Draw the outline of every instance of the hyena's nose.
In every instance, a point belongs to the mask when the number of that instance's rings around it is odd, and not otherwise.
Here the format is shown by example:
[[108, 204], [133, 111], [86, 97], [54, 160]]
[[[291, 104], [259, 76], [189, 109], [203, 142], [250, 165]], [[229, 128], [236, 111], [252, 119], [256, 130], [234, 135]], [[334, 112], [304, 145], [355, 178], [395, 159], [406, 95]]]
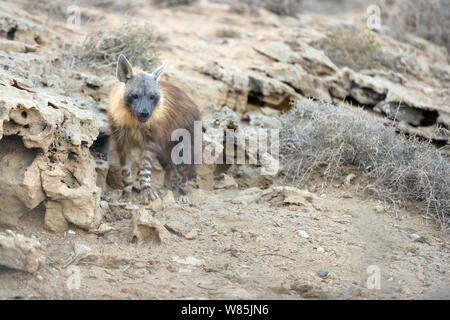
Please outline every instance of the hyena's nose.
[[138, 119], [142, 122], [143, 122], [147, 121], [150, 116], [150, 112], [146, 110], [141, 112], [138, 115]]

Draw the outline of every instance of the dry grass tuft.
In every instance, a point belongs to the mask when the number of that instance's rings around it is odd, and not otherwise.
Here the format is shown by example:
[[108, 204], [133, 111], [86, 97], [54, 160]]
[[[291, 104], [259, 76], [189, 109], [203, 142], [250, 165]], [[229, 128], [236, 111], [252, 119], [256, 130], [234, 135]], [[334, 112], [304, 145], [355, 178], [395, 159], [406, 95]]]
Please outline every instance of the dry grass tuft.
[[217, 37], [222, 38], [238, 38], [240, 37], [240, 33], [237, 31], [233, 29], [229, 28], [218, 28], [215, 33]]
[[146, 25], [142, 26], [138, 26], [134, 24], [127, 24], [115, 31], [98, 31], [89, 35], [79, 47], [74, 48], [73, 59], [75, 66], [90, 70], [109, 72], [114, 69], [118, 58], [120, 54], [124, 54], [130, 61], [132, 65], [140, 67], [146, 70], [151, 70], [157, 66], [159, 62], [159, 50], [161, 38], [156, 35], [150, 26]]
[[398, 134], [394, 127], [387, 127], [361, 109], [338, 107], [328, 103], [305, 100], [294, 105], [291, 111], [282, 118], [283, 123], [280, 133], [280, 154], [285, 178], [300, 185], [308, 183], [311, 173], [320, 172], [331, 181], [345, 173], [347, 166], [356, 167], [373, 182], [367, 189], [375, 193], [376, 197], [393, 204], [395, 208], [406, 206], [407, 201], [419, 201], [427, 215], [437, 220], [444, 230], [448, 227], [450, 212], [450, 162], [441, 151], [435, 148], [430, 142], [421, 140], [415, 137]]
[[171, 7], [181, 5], [189, 5], [193, 4], [198, 1], [196, 0], [153, 0], [152, 3], [158, 6], [165, 7]]
[[405, 35], [409, 33], [413, 34], [445, 47], [450, 53], [450, 2], [447, 0], [437, 0], [433, 1], [425, 0], [400, 0], [393, 3], [392, 7], [387, 9], [387, 23], [391, 28], [393, 35], [402, 41], [406, 40]]
[[381, 45], [377, 40], [373, 32], [366, 28], [358, 28], [354, 26], [342, 25], [334, 28], [330, 30], [325, 38], [313, 44], [317, 48], [323, 50], [326, 55], [336, 64], [341, 67], [349, 67], [357, 71], [364, 69], [376, 69], [380, 68], [390, 70], [395, 70], [395, 60], [393, 55], [384, 51]]
[[296, 16], [301, 10], [302, 0], [215, 0], [216, 2], [227, 3], [232, 11], [238, 13], [242, 14], [248, 12], [255, 15], [258, 14], [258, 10], [261, 8], [268, 10], [282, 16]]

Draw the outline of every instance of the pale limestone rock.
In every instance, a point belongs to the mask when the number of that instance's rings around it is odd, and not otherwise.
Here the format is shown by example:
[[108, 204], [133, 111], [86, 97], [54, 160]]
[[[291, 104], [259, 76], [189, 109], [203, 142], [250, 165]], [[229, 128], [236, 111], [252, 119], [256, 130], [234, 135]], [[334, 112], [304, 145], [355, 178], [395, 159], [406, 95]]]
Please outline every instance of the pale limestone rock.
[[150, 211], [143, 208], [138, 209], [133, 212], [132, 226], [132, 239], [135, 239], [138, 243], [149, 242], [153, 243], [158, 244], [166, 243], [171, 237], [170, 233], [167, 230], [158, 220], [153, 217]]
[[35, 274], [45, 263], [45, 257], [42, 251], [41, 245], [37, 240], [26, 237], [20, 234], [16, 234], [10, 230], [7, 230], [6, 233], [0, 233], [0, 265], [15, 269], [21, 270]]

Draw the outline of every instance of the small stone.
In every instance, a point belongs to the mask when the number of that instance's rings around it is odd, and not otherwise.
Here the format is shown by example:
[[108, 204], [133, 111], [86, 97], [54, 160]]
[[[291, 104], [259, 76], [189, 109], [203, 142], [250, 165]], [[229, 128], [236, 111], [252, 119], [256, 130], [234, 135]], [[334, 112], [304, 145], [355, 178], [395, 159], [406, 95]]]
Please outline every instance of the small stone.
[[324, 248], [320, 247], [318, 249], [317, 247], [317, 252], [320, 253], [324, 253], [325, 252]]
[[103, 235], [115, 229], [109, 225], [105, 223], [102, 223], [98, 228], [93, 230], [89, 230], [89, 233], [96, 235]]
[[100, 201], [100, 206], [102, 209], [109, 210], [109, 206], [108, 202], [103, 200], [104, 201]]
[[309, 192], [315, 193], [317, 190], [317, 188], [314, 184], [313, 186], [309, 186], [308, 189]]
[[193, 230], [194, 231], [191, 231], [185, 235], [185, 239], [189, 240], [193, 240], [197, 238], [198, 236], [198, 235], [197, 231]]
[[135, 240], [139, 243], [145, 242], [149, 242], [153, 243], [160, 244], [167, 242], [171, 237], [170, 233], [167, 230], [158, 220], [154, 218], [148, 210], [142, 208], [133, 213], [132, 226], [132, 240]]
[[420, 235], [416, 234], [411, 234], [410, 237], [415, 241], [419, 239], [420, 237]]
[[299, 236], [304, 237], [302, 238], [308, 239], [310, 237], [308, 233], [306, 231], [302, 230], [298, 230], [297, 232]]
[[340, 294], [348, 298], [360, 296], [361, 294], [361, 290], [359, 287], [355, 286], [350, 286], [340, 291]]
[[356, 176], [356, 175], [352, 173], [352, 174], [347, 175], [345, 179], [344, 178], [344, 183], [347, 187], [348, 186], [350, 185], [352, 180], [357, 177]]
[[385, 212], [384, 206], [382, 205], [378, 205], [375, 207], [375, 211], [380, 214]]
[[327, 299], [328, 297], [326, 293], [318, 286], [317, 285], [305, 280], [297, 279], [291, 285], [290, 289], [295, 291], [299, 294], [304, 298], [313, 299]]
[[204, 264], [205, 263], [203, 259], [198, 259], [192, 256], [188, 256], [188, 257], [184, 259], [177, 256], [175, 256], [171, 259], [174, 261], [178, 263], [183, 264], [195, 266], [199, 266]]
[[325, 269], [321, 269], [317, 271], [317, 275], [318, 275], [323, 278], [327, 277], [329, 273], [329, 271]]

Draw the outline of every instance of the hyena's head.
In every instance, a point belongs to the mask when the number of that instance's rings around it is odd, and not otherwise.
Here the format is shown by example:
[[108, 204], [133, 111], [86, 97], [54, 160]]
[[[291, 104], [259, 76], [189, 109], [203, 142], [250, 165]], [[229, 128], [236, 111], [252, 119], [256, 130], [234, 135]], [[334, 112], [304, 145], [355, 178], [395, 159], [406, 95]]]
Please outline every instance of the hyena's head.
[[125, 91], [123, 99], [132, 114], [141, 122], [146, 122], [151, 116], [154, 109], [158, 104], [160, 97], [158, 82], [158, 80], [166, 65], [165, 64], [156, 69], [152, 74], [139, 73], [134, 75], [132, 68], [125, 56], [120, 55], [118, 60], [117, 69], [117, 79], [125, 84]]

